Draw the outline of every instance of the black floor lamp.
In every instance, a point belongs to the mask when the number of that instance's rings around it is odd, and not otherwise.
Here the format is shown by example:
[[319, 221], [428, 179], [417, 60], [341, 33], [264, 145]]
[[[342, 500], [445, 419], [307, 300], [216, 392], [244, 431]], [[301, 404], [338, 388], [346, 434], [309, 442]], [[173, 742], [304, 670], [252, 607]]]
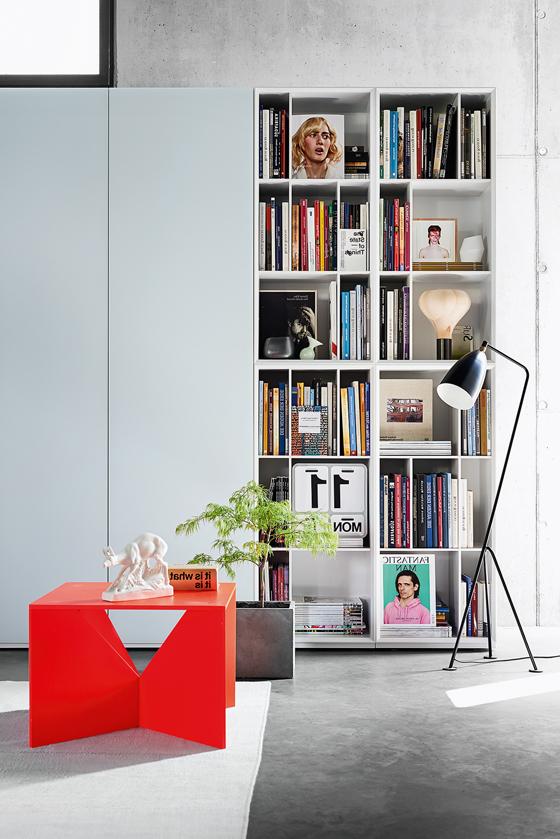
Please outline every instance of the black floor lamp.
[[486, 350], [490, 349], [502, 357], [523, 369], [525, 373], [525, 380], [496, 494], [488, 522], [473, 580], [472, 586], [457, 634], [456, 640], [448, 667], [442, 669], [449, 670], [456, 670], [455, 661], [462, 633], [479, 576], [483, 565], [488, 632], [488, 659], [493, 659], [491, 631], [491, 617], [489, 607], [488, 582], [486, 559], [486, 553], [490, 554], [498, 575], [503, 586], [532, 665], [529, 672], [538, 673], [543, 672], [538, 669], [494, 551], [488, 546], [488, 542], [510, 455], [529, 380], [529, 371], [524, 365], [484, 341], [480, 348], [459, 359], [447, 373], [437, 388], [438, 395], [445, 403], [456, 409], [467, 410], [473, 407], [483, 385], [487, 368]]

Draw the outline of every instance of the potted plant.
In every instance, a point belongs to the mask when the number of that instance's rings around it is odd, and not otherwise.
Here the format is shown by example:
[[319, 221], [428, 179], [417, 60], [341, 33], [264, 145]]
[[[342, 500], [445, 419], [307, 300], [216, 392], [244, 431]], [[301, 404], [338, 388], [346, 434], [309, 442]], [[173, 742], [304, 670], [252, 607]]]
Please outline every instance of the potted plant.
[[[292, 512], [289, 501], [271, 501], [264, 487], [252, 481], [232, 494], [227, 504], [208, 504], [203, 512], [177, 525], [175, 533], [187, 535], [195, 533], [202, 523], [210, 523], [216, 528], [217, 536], [212, 546], [217, 552], [216, 557], [201, 553], [194, 556], [189, 564], [213, 564], [222, 568], [232, 580], [235, 575], [235, 566], [239, 563], [250, 562], [258, 568], [260, 584], [260, 601], [237, 603], [237, 677], [242, 678], [292, 678], [294, 658], [294, 612], [292, 603], [286, 602], [265, 601], [266, 579], [268, 563], [275, 546], [305, 549], [314, 555], [321, 553], [334, 556], [338, 542], [327, 513], [312, 512], [303, 514]], [[239, 545], [232, 540], [237, 532], [253, 535]]]

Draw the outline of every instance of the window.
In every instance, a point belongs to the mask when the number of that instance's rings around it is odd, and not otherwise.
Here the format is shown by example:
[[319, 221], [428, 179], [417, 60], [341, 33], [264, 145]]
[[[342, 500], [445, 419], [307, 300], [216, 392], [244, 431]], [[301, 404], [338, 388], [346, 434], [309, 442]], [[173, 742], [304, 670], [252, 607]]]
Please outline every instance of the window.
[[113, 24], [114, 4], [112, 0], [6, 0], [0, 0], [0, 86], [57, 86], [104, 87], [113, 85]]

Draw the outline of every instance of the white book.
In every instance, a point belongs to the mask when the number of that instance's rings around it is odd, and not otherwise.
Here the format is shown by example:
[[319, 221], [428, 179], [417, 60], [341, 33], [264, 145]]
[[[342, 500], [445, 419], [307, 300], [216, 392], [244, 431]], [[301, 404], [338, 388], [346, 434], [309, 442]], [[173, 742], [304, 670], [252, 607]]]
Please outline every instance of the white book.
[[445, 127], [446, 116], [445, 112], [438, 115], [436, 133], [436, 137], [434, 158], [433, 173], [433, 178], [439, 178], [441, 166], [441, 160]]
[[321, 406], [328, 407], [328, 388], [326, 384], [322, 385], [321, 384], [320, 392]]
[[290, 270], [290, 207], [288, 202], [282, 202], [282, 270], [286, 271]]
[[474, 547], [474, 524], [473, 520], [474, 506], [474, 495], [472, 490], [467, 490], [467, 547], [471, 548]]
[[333, 435], [333, 422], [332, 424], [333, 416], [333, 383], [329, 381], [327, 384], [327, 406], [328, 410], [327, 415], [327, 431], [328, 435], [327, 446], [327, 451], [328, 455], [333, 455], [332, 447]]
[[271, 270], [277, 270], [276, 261], [276, 204], [275, 199], [273, 196], [271, 199]]
[[269, 177], [270, 159], [269, 123], [269, 110], [264, 108], [262, 114], [263, 136], [262, 142], [263, 148], [263, 178], [267, 179]]
[[455, 549], [459, 548], [458, 527], [458, 478], [452, 478], [451, 483], [451, 514], [452, 528], [451, 537], [452, 535], [451, 547]]
[[386, 304], [387, 335], [387, 360], [394, 360], [393, 345], [394, 347], [394, 291], [388, 291], [386, 297], [387, 297]]
[[340, 233], [341, 257], [341, 270], [346, 270], [363, 271], [367, 270], [367, 229], [341, 229]]
[[309, 386], [305, 386], [304, 389], [304, 406], [308, 407], [311, 406], [311, 387]]
[[417, 158], [416, 154], [417, 136], [416, 114], [416, 110], [411, 110], [409, 113], [410, 137], [410, 153], [411, 157], [410, 170], [410, 175], [412, 179], [417, 178]]
[[391, 119], [390, 116], [391, 112], [387, 109], [383, 111], [383, 175], [384, 179], [390, 178], [390, 123]]
[[370, 297], [370, 290], [368, 286], [365, 291], [365, 352], [364, 359], [371, 360], [371, 320]]
[[349, 293], [350, 295], [350, 360], [356, 360], [356, 291], [351, 289]]
[[482, 178], [482, 145], [481, 122], [481, 113], [479, 109], [474, 112], [474, 178]]
[[359, 283], [356, 287], [356, 360], [362, 360], [362, 328], [363, 313], [362, 309], [363, 305], [363, 288]]
[[330, 323], [330, 355], [333, 360], [337, 358], [338, 337], [337, 334], [338, 327], [337, 312], [337, 286], [336, 281], [332, 281], [329, 286], [329, 301]]
[[467, 479], [460, 479], [459, 492], [459, 547], [464, 548], [468, 547], [467, 538], [468, 540], [467, 529]]
[[360, 228], [367, 230], [368, 228], [368, 203], [364, 203], [360, 205]]
[[360, 389], [358, 381], [353, 381], [352, 385], [354, 392], [355, 419], [357, 447], [356, 446], [357, 456], [362, 456], [361, 424], [360, 403]]
[[266, 270], [266, 202], [259, 202], [259, 251], [258, 255], [259, 263], [259, 270]]
[[307, 217], [308, 227], [307, 231], [308, 245], [308, 271], [316, 271], [315, 258], [316, 251], [315, 236], [315, 218], [314, 207], [308, 207], [307, 212]]

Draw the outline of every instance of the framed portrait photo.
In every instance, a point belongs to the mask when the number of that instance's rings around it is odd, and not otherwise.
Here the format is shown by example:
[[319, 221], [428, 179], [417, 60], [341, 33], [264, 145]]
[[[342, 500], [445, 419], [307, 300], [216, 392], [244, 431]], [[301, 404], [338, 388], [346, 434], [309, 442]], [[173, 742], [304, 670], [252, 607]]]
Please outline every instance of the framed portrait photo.
[[299, 179], [307, 178], [324, 179], [344, 179], [344, 117], [341, 113], [337, 115], [317, 113], [313, 115], [292, 115], [292, 177]]
[[432, 439], [432, 408], [433, 384], [431, 379], [381, 379], [379, 385], [380, 440], [421, 441], [428, 441]]
[[430, 219], [414, 219], [412, 233], [412, 262], [426, 261], [431, 262], [449, 261], [454, 262], [457, 257], [457, 219], [441, 218], [432, 218]]

